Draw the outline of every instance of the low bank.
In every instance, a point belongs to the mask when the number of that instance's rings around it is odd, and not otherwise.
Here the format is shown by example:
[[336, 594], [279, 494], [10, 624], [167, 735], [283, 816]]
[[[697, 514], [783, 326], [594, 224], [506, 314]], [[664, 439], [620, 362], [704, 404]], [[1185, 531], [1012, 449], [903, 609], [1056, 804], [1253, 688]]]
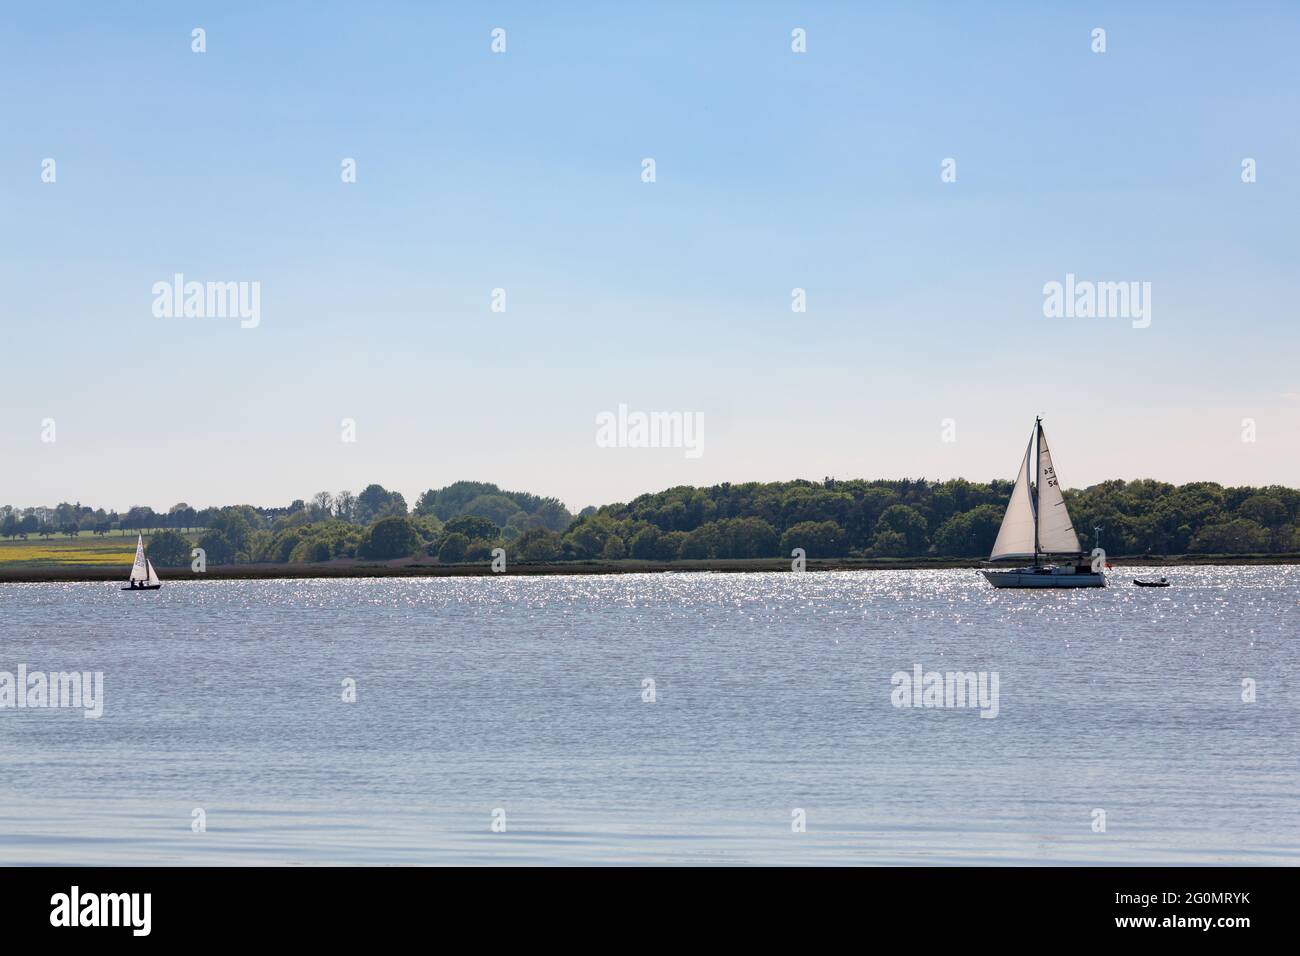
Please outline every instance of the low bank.
[[[210, 566], [202, 575], [187, 568], [157, 569], [162, 580], [261, 580], [318, 578], [456, 577], [496, 575], [489, 562], [444, 565], [432, 560], [403, 560], [375, 563], [347, 560], [318, 563], [257, 564]], [[573, 561], [535, 564], [510, 562], [502, 575], [525, 576], [699, 572], [708, 573], [791, 572], [790, 559], [734, 559], [661, 562], [631, 560], [611, 561]], [[130, 566], [116, 567], [67, 565], [0, 566], [0, 583], [125, 582]], [[1224, 555], [1125, 556], [1109, 558], [1112, 567], [1145, 567], [1213, 565], [1279, 565], [1300, 564], [1300, 554]], [[847, 559], [807, 560], [806, 570], [817, 572], [861, 570], [917, 570], [979, 567], [978, 560], [941, 558]]]

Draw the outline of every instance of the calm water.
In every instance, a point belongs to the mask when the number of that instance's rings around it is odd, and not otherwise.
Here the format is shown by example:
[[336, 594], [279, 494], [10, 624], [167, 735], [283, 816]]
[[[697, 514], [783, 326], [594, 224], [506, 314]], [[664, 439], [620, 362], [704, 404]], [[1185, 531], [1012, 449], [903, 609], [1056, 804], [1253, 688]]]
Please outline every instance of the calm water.
[[[1125, 586], [1099, 591], [1021, 592], [991, 589], [972, 571], [171, 583], [154, 595], [125, 594], [105, 584], [0, 585], [0, 670], [103, 670], [105, 716], [89, 721], [77, 710], [0, 710], [0, 863], [1137, 863], [1300, 863], [1300, 663], [1300, 567], [1163, 570], [1175, 586], [1159, 591]], [[985, 720], [976, 709], [900, 709], [891, 705], [892, 673], [923, 669], [999, 673], [999, 715]], [[191, 832], [193, 809], [206, 811], [207, 832]], [[356, 679], [357, 702], [342, 702], [344, 678]], [[794, 808], [806, 811], [807, 832], [791, 832]], [[1256, 701], [1242, 702], [1242, 678], [1256, 680]], [[494, 808], [505, 810], [506, 832], [491, 831]], [[1093, 832], [1094, 809], [1106, 811], [1106, 833]], [[642, 701], [644, 679], [655, 680], [655, 702]]]

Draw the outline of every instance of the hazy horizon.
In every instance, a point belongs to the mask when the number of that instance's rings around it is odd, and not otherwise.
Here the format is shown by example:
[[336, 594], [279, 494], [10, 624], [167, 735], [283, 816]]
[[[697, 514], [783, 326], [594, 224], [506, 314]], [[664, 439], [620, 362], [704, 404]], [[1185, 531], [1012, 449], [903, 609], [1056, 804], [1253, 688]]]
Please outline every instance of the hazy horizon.
[[[1118, 3], [1047, 9], [1019, 2], [991, 11], [914, 3], [872, 5], [718, 4], [672, 16], [651, 8], [496, 5], [489, 11], [321, 4], [302, 9], [71, 6], [79, 15], [54, 19], [36, 7], [0, 11], [7, 145], [0, 162], [3, 388], [1, 504], [52, 506], [66, 499], [105, 508], [246, 503], [268, 506], [377, 481], [407, 497], [466, 478], [559, 498], [573, 511], [673, 486], [811, 478], [1013, 479], [1036, 415], [1042, 415], [1064, 486], [1079, 489], [1115, 477], [1300, 487], [1300, 341], [1295, 300], [1300, 12], [1283, 4], [1139, 10]], [[596, 416], [620, 407], [703, 416], [703, 450], [598, 447]], [[260, 283], [259, 319], [157, 317], [153, 287], [179, 274], [195, 281]], [[1150, 283], [1149, 320], [1045, 317], [1045, 283], [1084, 281]], [[806, 290], [807, 312], [792, 312], [792, 290]], [[506, 30], [506, 52], [492, 52], [493, 28]], [[206, 53], [192, 52], [192, 30], [204, 28]], [[794, 29], [806, 30], [807, 52], [792, 52]], [[1106, 52], [1092, 51], [1094, 28], [1106, 30]], [[655, 159], [655, 182], [642, 182], [643, 158]], [[506, 290], [506, 312], [492, 312], [494, 289]]]

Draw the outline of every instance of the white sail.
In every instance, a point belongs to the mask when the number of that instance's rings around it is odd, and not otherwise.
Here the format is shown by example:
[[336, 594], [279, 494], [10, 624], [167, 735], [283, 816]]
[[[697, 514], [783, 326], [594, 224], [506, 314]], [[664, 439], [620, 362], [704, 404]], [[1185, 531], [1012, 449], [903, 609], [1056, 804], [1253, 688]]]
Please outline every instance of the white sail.
[[990, 559], [995, 560], [1002, 558], [1032, 558], [1035, 554], [1035, 520], [1034, 503], [1030, 487], [1030, 462], [1033, 445], [1032, 435], [1022, 465], [1016, 480]]
[[1081, 550], [1078, 537], [1073, 527], [1054, 468], [1045, 434], [1040, 423], [1038, 429], [1039, 446], [1037, 472], [1037, 486], [1038, 548], [1041, 553], [1069, 555], [1080, 554]]
[[148, 577], [148, 566], [143, 544], [142, 536], [138, 536], [137, 550], [129, 579], [131, 583], [138, 583], [146, 581]]
[[151, 562], [146, 558], [147, 572], [147, 576], [146, 583], [151, 586], [158, 585], [160, 582], [157, 574]]

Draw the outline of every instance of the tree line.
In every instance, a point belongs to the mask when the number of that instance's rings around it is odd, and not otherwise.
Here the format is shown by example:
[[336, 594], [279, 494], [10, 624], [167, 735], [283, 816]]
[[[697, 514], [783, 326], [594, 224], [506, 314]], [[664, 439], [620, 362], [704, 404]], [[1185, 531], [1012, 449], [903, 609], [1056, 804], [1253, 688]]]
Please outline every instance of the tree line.
[[[33, 534], [153, 532], [149, 551], [158, 567], [188, 565], [191, 546], [203, 547], [209, 564], [322, 562], [341, 559], [380, 560], [425, 556], [447, 563], [489, 560], [499, 547], [515, 562], [636, 559], [652, 561], [788, 557], [799, 547], [811, 558], [864, 557], [986, 558], [992, 547], [1011, 491], [1010, 481], [827, 480], [724, 484], [707, 487], [680, 486], [572, 514], [558, 499], [504, 490], [491, 483], [463, 481], [422, 493], [411, 508], [401, 494], [374, 483], [357, 494], [322, 492], [279, 509], [239, 505], [196, 510], [181, 502], [164, 513], [137, 506], [120, 515], [65, 502], [52, 509], [0, 507], [0, 534], [12, 538]], [[1064, 493], [1084, 552], [1097, 543], [1112, 555], [1300, 553], [1300, 490], [1283, 487], [1226, 487], [1205, 481], [1178, 486], [1149, 480], [1115, 480]]]
[[[725, 484], [704, 488], [682, 486], [604, 507], [579, 518], [562, 536], [566, 551], [582, 557], [627, 555], [647, 559], [698, 558], [788, 557], [794, 548], [803, 548], [808, 557], [919, 557], [986, 558], [992, 550], [1013, 486], [1011, 481], [844, 480]], [[1179, 486], [1150, 480], [1114, 480], [1064, 492], [1082, 552], [1100, 544], [1111, 555], [1300, 553], [1300, 490], [1283, 487], [1226, 487], [1206, 481]]]

